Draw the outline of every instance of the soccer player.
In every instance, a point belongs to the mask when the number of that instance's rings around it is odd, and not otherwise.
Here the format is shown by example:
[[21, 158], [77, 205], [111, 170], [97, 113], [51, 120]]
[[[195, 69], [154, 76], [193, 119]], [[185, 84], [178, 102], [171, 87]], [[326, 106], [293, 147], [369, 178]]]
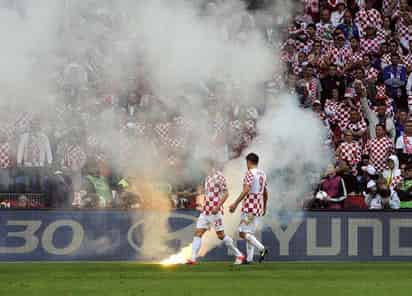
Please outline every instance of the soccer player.
[[202, 237], [206, 231], [212, 227], [216, 232], [218, 238], [223, 241], [226, 246], [235, 253], [236, 259], [235, 264], [242, 264], [246, 258], [235, 245], [233, 239], [224, 233], [223, 216], [223, 206], [229, 195], [225, 177], [216, 167], [216, 166], [212, 160], [206, 160], [206, 167], [208, 174], [205, 180], [204, 189], [204, 203], [202, 212], [198, 219], [195, 233], [192, 244], [192, 258], [186, 264], [196, 264], [198, 253], [201, 247]]
[[262, 243], [254, 236], [260, 217], [265, 215], [267, 207], [268, 193], [267, 189], [266, 176], [262, 170], [258, 169], [259, 157], [254, 153], [249, 153], [246, 158], [246, 162], [248, 171], [243, 181], [243, 191], [235, 202], [231, 205], [229, 209], [232, 214], [243, 200], [241, 219], [239, 227], [239, 233], [240, 237], [246, 240], [246, 245], [247, 257], [245, 263], [247, 264], [253, 262], [254, 252], [255, 247], [260, 252], [259, 264], [263, 261], [268, 252]]

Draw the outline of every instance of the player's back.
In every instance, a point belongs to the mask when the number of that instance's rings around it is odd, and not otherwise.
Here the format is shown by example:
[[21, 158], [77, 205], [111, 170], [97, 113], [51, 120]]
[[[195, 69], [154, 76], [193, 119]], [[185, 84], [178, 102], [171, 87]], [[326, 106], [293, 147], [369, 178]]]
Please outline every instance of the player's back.
[[249, 185], [250, 190], [248, 195], [245, 199], [243, 204], [242, 211], [246, 213], [250, 213], [259, 216], [263, 214], [263, 196], [266, 186], [266, 181], [267, 177], [263, 170], [257, 169], [259, 168], [255, 168], [248, 171], [244, 179], [244, 184]]
[[[211, 214], [213, 209], [217, 206], [227, 190], [227, 185], [226, 180], [222, 172], [218, 171], [219, 170], [214, 170], [211, 174], [206, 177], [204, 187], [205, 185], [204, 192], [204, 198], [203, 213], [207, 215]], [[223, 215], [223, 207], [221, 207], [220, 211]]]
[[263, 195], [264, 190], [266, 186], [266, 175], [263, 170], [261, 170], [257, 168], [253, 169], [248, 171], [253, 177], [252, 181], [250, 185], [250, 193], [255, 194], [261, 194]]

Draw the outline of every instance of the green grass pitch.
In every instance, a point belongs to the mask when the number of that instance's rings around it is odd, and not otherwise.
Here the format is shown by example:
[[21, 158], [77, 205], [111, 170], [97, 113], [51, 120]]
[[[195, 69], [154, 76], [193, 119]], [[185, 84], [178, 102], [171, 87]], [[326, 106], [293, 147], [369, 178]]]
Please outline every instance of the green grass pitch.
[[350, 295], [373, 296], [384, 295], [397, 296], [412, 295], [412, 263], [268, 263], [250, 266], [234, 266], [229, 263], [205, 263], [195, 266], [181, 266], [163, 267], [158, 265], [131, 263], [0, 263], [0, 295], [25, 296], [38, 296], [127, 295], [197, 296], [208, 295], [221, 296], [242, 295], [253, 296], [284, 295], [327, 296]]

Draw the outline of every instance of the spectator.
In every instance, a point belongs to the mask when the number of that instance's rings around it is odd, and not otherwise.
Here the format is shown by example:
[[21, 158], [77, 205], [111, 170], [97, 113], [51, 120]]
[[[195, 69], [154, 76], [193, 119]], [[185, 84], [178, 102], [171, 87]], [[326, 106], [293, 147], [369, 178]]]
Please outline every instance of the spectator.
[[361, 40], [360, 44], [363, 54], [370, 54], [374, 55], [378, 53], [379, 53], [381, 44], [385, 41], [377, 34], [376, 28], [371, 24], [368, 24], [366, 28], [366, 35]]
[[369, 181], [367, 187], [367, 191], [364, 196], [365, 196], [365, 202], [370, 210], [396, 209], [400, 209], [400, 201], [398, 196], [396, 192], [388, 187], [384, 179], [379, 179], [377, 183], [374, 181]]
[[334, 27], [337, 27], [344, 19], [344, 17], [346, 9], [346, 4], [344, 0], [337, 0], [336, 10], [332, 12], [331, 17], [331, 21]]
[[113, 197], [109, 184], [106, 178], [101, 175], [99, 171], [98, 165], [95, 161], [91, 161], [87, 166], [87, 174], [83, 180], [82, 193], [82, 207], [103, 208], [109, 206]]
[[402, 163], [406, 163], [411, 161], [412, 159], [412, 121], [407, 121], [405, 125], [405, 130], [402, 136], [399, 137], [396, 142], [396, 147], [397, 153], [401, 162]]
[[390, 38], [392, 34], [393, 28], [392, 24], [391, 19], [389, 16], [385, 16], [383, 19], [383, 34], [385, 39], [389, 39]]
[[34, 119], [31, 126], [31, 130], [27, 133], [23, 134], [20, 140], [18, 147], [17, 162], [19, 166], [26, 167], [41, 167], [50, 166], [53, 160], [52, 155], [51, 148], [48, 136], [41, 131], [39, 119]]
[[406, 84], [407, 77], [406, 68], [400, 64], [401, 62], [400, 56], [397, 54], [391, 54], [391, 65], [386, 66], [383, 70], [383, 78], [389, 94], [392, 99], [396, 102], [399, 108], [405, 107], [406, 103], [402, 101], [403, 88]]
[[372, 139], [377, 138], [377, 133], [376, 128], [377, 130], [378, 125], [384, 127], [384, 133], [389, 135], [389, 137], [393, 142], [395, 141], [396, 133], [395, 125], [392, 119], [386, 113], [386, 105], [383, 103], [379, 103], [376, 108], [377, 112], [376, 114], [369, 106], [366, 96], [366, 90], [362, 86], [360, 82], [356, 82], [355, 85], [356, 89], [362, 88], [362, 90], [358, 90], [358, 92], [361, 92], [361, 101], [363, 113], [369, 123], [369, 133]]
[[358, 164], [361, 160], [361, 156], [362, 152], [360, 144], [358, 142], [354, 141], [353, 134], [350, 130], [346, 130], [344, 133], [344, 142], [340, 144], [336, 152], [336, 156], [337, 160], [347, 162], [350, 167], [354, 170], [356, 170], [357, 163]]
[[396, 139], [403, 135], [405, 126], [407, 121], [408, 121], [408, 112], [402, 109], [399, 109], [397, 113], [397, 119], [395, 124], [396, 132]]
[[396, 190], [399, 196], [401, 202], [400, 203], [400, 208], [412, 208], [412, 165], [409, 163], [405, 168], [405, 174], [403, 180], [396, 188]]
[[391, 155], [393, 156], [390, 156], [387, 162], [387, 167], [383, 172], [382, 177], [386, 180], [386, 184], [391, 188], [394, 189], [402, 180], [402, 174], [400, 169], [399, 168], [399, 161], [397, 156], [395, 155]]
[[343, 23], [342, 20], [338, 26], [337, 24], [337, 28], [341, 30], [344, 33], [346, 40], [350, 40], [354, 39], [356, 40], [360, 38], [358, 28], [355, 23], [354, 23], [352, 14], [349, 10], [345, 10], [344, 14], [343, 15]]
[[345, 183], [341, 177], [336, 174], [336, 167], [329, 167], [326, 173], [325, 178], [321, 181], [318, 192], [321, 192], [322, 199], [316, 198], [313, 201], [312, 208], [320, 208], [339, 209], [343, 208], [343, 201], [346, 199], [347, 195]]
[[376, 125], [376, 138], [370, 139], [367, 143], [364, 149], [364, 154], [369, 155], [370, 159], [370, 164], [373, 165], [377, 172], [380, 173], [385, 169], [387, 160], [389, 156], [393, 154], [394, 150], [394, 146], [392, 141], [386, 136], [385, 130], [383, 125]]
[[[328, 68], [328, 73], [325, 77], [320, 80], [322, 89], [321, 96], [321, 102], [323, 107], [324, 107], [327, 99], [329, 99], [333, 98], [338, 99], [339, 97], [343, 97], [345, 92], [345, 87], [344, 78], [340, 75], [339, 75], [337, 70], [337, 66], [333, 64], [331, 64]], [[335, 90], [339, 92], [336, 94], [331, 93]]]
[[347, 126], [347, 130], [351, 131], [353, 135], [355, 141], [357, 141], [362, 147], [365, 141], [363, 140], [367, 138], [367, 124], [361, 115], [357, 110], [352, 110], [350, 114], [350, 121], [348, 125]]
[[64, 209], [70, 208], [72, 204], [74, 195], [73, 190], [72, 182], [69, 176], [64, 174], [60, 171], [55, 171], [54, 175], [50, 176], [46, 179], [44, 187], [45, 187], [44, 191], [46, 199], [45, 206], [49, 208]]
[[355, 100], [353, 91], [352, 89], [348, 89], [345, 93], [344, 99], [340, 101], [338, 105], [337, 106], [336, 112], [332, 118], [332, 122], [338, 125], [339, 128], [341, 132], [342, 131], [346, 129], [350, 121], [350, 115], [352, 110], [359, 110], [360, 108], [359, 103]]
[[325, 8], [321, 10], [320, 18], [320, 22], [316, 24], [317, 37], [319, 38], [326, 43], [330, 42], [332, 40], [332, 36], [334, 28], [333, 24], [331, 22], [331, 14], [329, 9]]
[[10, 188], [12, 178], [11, 174], [12, 160], [11, 145], [8, 138], [6, 133], [4, 131], [0, 131], [0, 193], [4, 193], [9, 192]]
[[369, 164], [369, 156], [367, 155], [362, 155], [362, 160], [358, 165], [357, 174], [356, 179], [357, 177], [357, 182], [360, 188], [366, 188], [367, 183], [371, 180], [377, 180], [379, 175], [377, 174], [376, 170], [373, 166]]
[[337, 171], [337, 175], [339, 175], [343, 180], [346, 187], [346, 192], [347, 190], [348, 195], [352, 195], [356, 194], [360, 192], [360, 189], [358, 181], [355, 175], [357, 172], [354, 173], [353, 169], [352, 169], [346, 161], [340, 161], [339, 163], [338, 161]]
[[39, 118], [35, 118], [32, 122], [30, 131], [22, 135], [18, 144], [17, 163], [19, 167], [24, 168], [24, 173], [27, 177], [27, 184], [32, 192], [41, 192], [43, 179], [47, 172], [47, 168], [52, 165], [52, 152], [48, 136], [43, 132], [41, 131]]
[[408, 77], [406, 88], [406, 90], [408, 97], [411, 97], [412, 95], [412, 71], [409, 71], [410, 73]]
[[365, 5], [363, 6], [359, 5], [360, 8], [355, 17], [355, 22], [358, 26], [360, 30], [361, 37], [365, 36], [366, 34], [366, 30], [368, 26], [375, 28], [379, 30], [382, 28], [383, 22], [382, 17], [379, 11], [373, 8], [373, 1], [365, 1]]
[[81, 172], [87, 160], [87, 156], [83, 143], [84, 142], [79, 132], [71, 132], [68, 136], [57, 145], [56, 154], [56, 158], [59, 163], [59, 168], [65, 169], [71, 178], [74, 184], [75, 190], [78, 191], [81, 183]]
[[320, 95], [322, 88], [319, 81], [313, 74], [313, 66], [311, 65], [307, 65], [304, 70], [303, 73], [303, 77], [302, 79], [298, 81], [298, 87], [300, 88], [302, 96], [301, 99], [301, 103], [303, 107], [310, 107], [313, 103], [316, 100], [320, 100]]

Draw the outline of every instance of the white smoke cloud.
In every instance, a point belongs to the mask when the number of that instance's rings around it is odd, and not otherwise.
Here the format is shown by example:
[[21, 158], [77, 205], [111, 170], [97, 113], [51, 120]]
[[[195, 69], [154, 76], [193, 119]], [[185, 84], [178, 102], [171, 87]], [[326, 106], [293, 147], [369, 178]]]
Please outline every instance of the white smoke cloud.
[[[259, 135], [255, 142], [248, 150], [257, 152], [261, 157], [262, 168], [268, 173], [270, 187], [269, 220], [277, 207], [293, 208], [296, 204], [295, 198], [305, 194], [310, 188], [308, 177], [310, 173], [317, 174], [325, 167], [329, 157], [328, 151], [319, 150], [324, 131], [318, 119], [308, 111], [301, 110], [295, 102], [295, 98], [284, 95], [276, 97], [266, 97], [261, 90], [263, 83], [283, 70], [279, 67], [279, 53], [264, 41], [265, 30], [258, 26], [265, 24], [276, 24], [281, 17], [290, 15], [290, 7], [287, 1], [277, 1], [277, 5], [269, 11], [251, 17], [241, 1], [209, 1], [159, 0], [141, 1], [77, 0], [55, 1], [27, 1], [27, 17], [22, 18], [15, 11], [0, 9], [3, 25], [0, 30], [3, 39], [0, 60], [0, 85], [2, 89], [0, 100], [1, 105], [9, 105], [12, 99], [29, 110], [40, 111], [42, 117], [47, 119], [53, 110], [49, 103], [51, 98], [62, 99], [63, 71], [71, 62], [81, 78], [86, 72], [87, 80], [79, 79], [76, 88], [82, 92], [80, 97], [85, 107], [101, 101], [103, 96], [132, 90], [136, 80], [143, 77], [148, 81], [154, 95], [169, 107], [183, 115], [192, 126], [194, 131], [184, 152], [193, 158], [190, 164], [191, 175], [197, 174], [201, 169], [200, 158], [207, 155], [217, 156], [214, 147], [210, 146], [211, 129], [204, 107], [210, 93], [216, 92], [217, 104], [216, 111], [226, 116], [223, 107], [262, 103], [266, 98], [270, 101], [264, 117], [258, 125]], [[96, 134], [110, 144], [105, 147], [108, 153], [118, 155], [125, 136], [111, 126], [119, 119], [113, 110], [107, 110], [88, 129], [87, 134]], [[153, 142], [139, 139], [141, 149], [136, 149], [136, 161], [131, 161], [128, 170], [132, 174], [162, 175], [157, 162], [147, 163], [150, 156], [161, 153]], [[225, 171], [229, 184], [231, 196], [228, 205], [240, 193], [242, 178], [246, 170], [243, 158], [227, 163]], [[225, 219], [227, 233], [235, 236], [239, 216], [227, 213]], [[156, 234], [165, 238], [167, 230], [163, 222], [148, 229], [154, 245]], [[216, 243], [213, 233], [205, 236], [203, 252], [210, 250]], [[141, 117], [162, 118], [162, 112], [154, 107]], [[213, 85], [216, 81], [224, 84], [224, 90], [215, 91]], [[277, 44], [277, 34], [273, 34], [272, 44]], [[68, 126], [78, 124], [68, 122]]]
[[51, 92], [49, 81], [50, 75], [52, 75], [51, 67], [54, 61], [53, 56], [49, 56], [48, 61], [42, 58], [52, 52], [56, 36], [54, 33], [58, 24], [57, 20], [59, 16], [58, 4], [54, 1], [43, 0], [45, 1], [30, 1], [25, 4], [30, 12], [27, 16], [23, 16], [16, 10], [8, 8], [0, 8], [0, 16], [2, 20], [2, 25], [0, 28], [0, 34], [2, 43], [0, 51], [0, 85], [2, 92], [0, 95], [0, 103], [3, 107], [7, 104], [17, 104], [21, 105], [26, 104], [29, 108], [36, 107], [37, 103], [47, 101], [47, 97]]

